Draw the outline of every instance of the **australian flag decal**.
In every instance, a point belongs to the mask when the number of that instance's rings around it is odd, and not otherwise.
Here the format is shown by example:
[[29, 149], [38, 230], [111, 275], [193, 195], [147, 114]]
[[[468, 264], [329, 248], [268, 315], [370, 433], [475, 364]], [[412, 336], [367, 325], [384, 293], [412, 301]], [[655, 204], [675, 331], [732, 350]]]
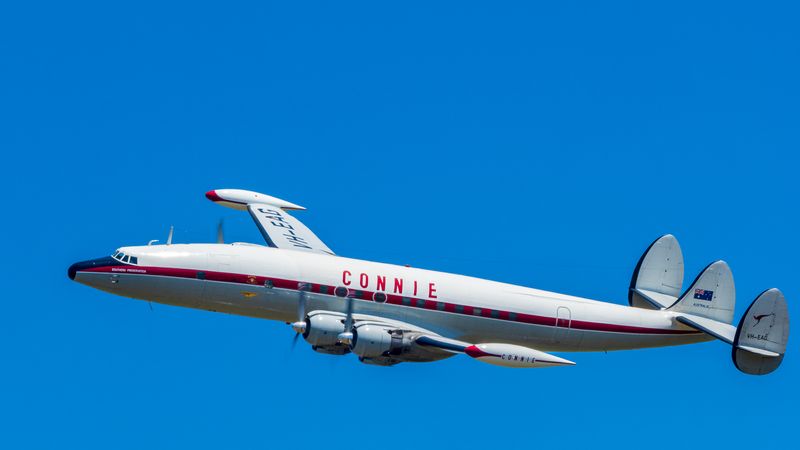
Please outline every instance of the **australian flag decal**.
[[695, 289], [694, 295], [694, 299], [710, 301], [714, 298], [713, 297], [714, 292], [710, 290], [699, 289]]

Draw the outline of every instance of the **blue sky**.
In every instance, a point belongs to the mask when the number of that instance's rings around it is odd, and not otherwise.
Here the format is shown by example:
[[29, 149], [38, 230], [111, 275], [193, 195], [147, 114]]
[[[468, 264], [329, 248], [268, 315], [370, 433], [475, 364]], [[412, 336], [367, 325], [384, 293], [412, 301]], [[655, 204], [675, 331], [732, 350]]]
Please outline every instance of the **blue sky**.
[[800, 317], [797, 261], [800, 71], [797, 5], [787, 3], [681, 2], [666, 4], [571, 2], [489, 4], [484, 2], [215, 3], [197, 2], [72, 3], [20, 2], [0, 6], [0, 147], [3, 153], [4, 308], [1, 318], [0, 443], [4, 448], [274, 448], [284, 446], [367, 448], [377, 444], [400, 448], [513, 446], [672, 448], [676, 445], [797, 447], [799, 353], [794, 336], [782, 368], [769, 377], [747, 377], [732, 367], [729, 348], [721, 343], [627, 352], [568, 355], [579, 364], [569, 369], [505, 370], [457, 357], [439, 363], [378, 368], [315, 353], [303, 344], [290, 354], [292, 331], [284, 324], [156, 305], [111, 296], [68, 281], [65, 271], [70, 263], [165, 237], [172, 224], [177, 242], [211, 242], [218, 219], [224, 218], [230, 240], [262, 242], [248, 216], [212, 205], [202, 194], [212, 188], [237, 187], [265, 192], [307, 206], [298, 216], [339, 254], [478, 276], [625, 304], [630, 275], [641, 252], [659, 234], [675, 233], [684, 248], [687, 282], [712, 259], [726, 259], [734, 271], [738, 296], [736, 321], [759, 291], [776, 285], [786, 293], [792, 318]]

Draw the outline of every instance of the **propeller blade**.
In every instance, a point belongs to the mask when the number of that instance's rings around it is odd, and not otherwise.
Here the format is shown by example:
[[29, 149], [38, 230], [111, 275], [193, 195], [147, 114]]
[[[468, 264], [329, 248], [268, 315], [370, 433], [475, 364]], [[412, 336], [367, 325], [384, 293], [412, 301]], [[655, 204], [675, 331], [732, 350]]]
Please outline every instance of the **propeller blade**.
[[300, 297], [298, 303], [298, 321], [305, 321], [305, 313], [307, 298], [307, 291], [303, 288], [300, 292]]
[[167, 242], [166, 243], [167, 245], [171, 245], [174, 232], [174, 226], [171, 226], [170, 229], [168, 236]]
[[343, 344], [350, 345], [353, 340], [353, 334], [352, 330], [353, 324], [353, 319], [352, 315], [353, 311], [353, 298], [348, 295], [347, 300], [346, 312], [346, 316], [344, 324], [344, 331], [337, 336], [338, 341]]
[[298, 283], [299, 292], [297, 316], [297, 321], [291, 324], [296, 333], [295, 340], [296, 341], [299, 335], [305, 332], [307, 325], [305, 319], [305, 314], [307, 298], [307, 292], [312, 287], [307, 283]]
[[352, 332], [352, 326], [353, 322], [352, 318], [353, 304], [353, 298], [348, 295], [347, 300], [346, 317], [344, 325], [345, 332]]
[[291, 347], [292, 351], [294, 350], [298, 341], [300, 335], [301, 335], [300, 333], [296, 333], [292, 341], [292, 345]]
[[220, 219], [217, 228], [217, 243], [220, 244], [224, 244], [224, 226], [223, 228], [224, 219]]

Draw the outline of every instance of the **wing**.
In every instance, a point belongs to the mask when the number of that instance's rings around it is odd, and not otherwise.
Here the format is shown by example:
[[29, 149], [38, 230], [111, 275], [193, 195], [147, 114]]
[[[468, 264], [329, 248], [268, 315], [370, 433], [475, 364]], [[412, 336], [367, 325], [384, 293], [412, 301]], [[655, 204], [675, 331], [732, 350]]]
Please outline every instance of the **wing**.
[[250, 191], [231, 189], [221, 189], [208, 191], [205, 196], [210, 200], [223, 206], [239, 210], [247, 210], [256, 223], [267, 244], [271, 247], [334, 255], [333, 251], [322, 242], [312, 231], [296, 218], [288, 214], [287, 210], [305, 210], [303, 207], [274, 197]]
[[[479, 361], [500, 366], [523, 368], [549, 367], [575, 364], [570, 361], [550, 354], [526, 347], [502, 343], [486, 343], [474, 344], [449, 338], [407, 323], [372, 315], [353, 314], [352, 330], [346, 330], [347, 315], [339, 312], [317, 310], [308, 314], [303, 327], [303, 335], [315, 350], [325, 353], [346, 354], [343, 344], [349, 344], [349, 350], [356, 354], [362, 362], [379, 365], [392, 365], [402, 362], [426, 362], [439, 360], [458, 354], [464, 354]], [[347, 334], [349, 342], [335, 339]]]

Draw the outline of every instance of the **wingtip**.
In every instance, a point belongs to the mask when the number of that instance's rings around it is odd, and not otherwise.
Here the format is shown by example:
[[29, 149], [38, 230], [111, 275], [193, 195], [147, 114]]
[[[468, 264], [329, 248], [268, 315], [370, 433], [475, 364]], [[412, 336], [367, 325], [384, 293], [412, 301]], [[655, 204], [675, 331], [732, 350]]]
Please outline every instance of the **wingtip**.
[[209, 191], [205, 193], [206, 198], [211, 201], [214, 202], [218, 202], [222, 200], [216, 192], [216, 190], [209, 190]]

